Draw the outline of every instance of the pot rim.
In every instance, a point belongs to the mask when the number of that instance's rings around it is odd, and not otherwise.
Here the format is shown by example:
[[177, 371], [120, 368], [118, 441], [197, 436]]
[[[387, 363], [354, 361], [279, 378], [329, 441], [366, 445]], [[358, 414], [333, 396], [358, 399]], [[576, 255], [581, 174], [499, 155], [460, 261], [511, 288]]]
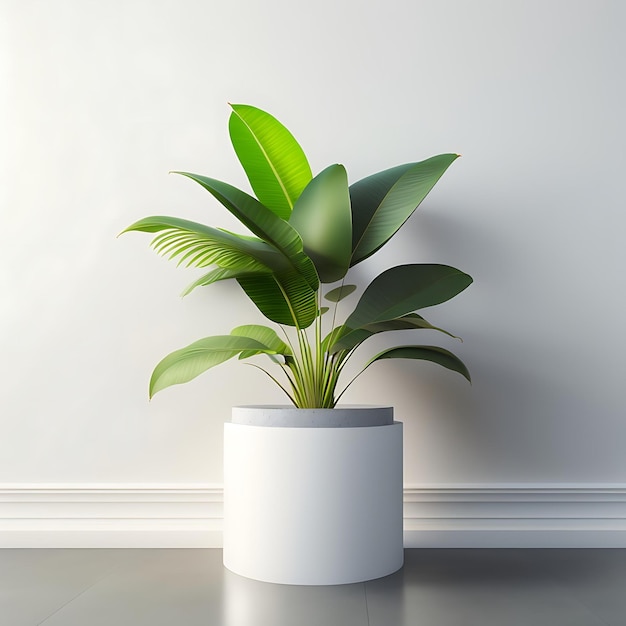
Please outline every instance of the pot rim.
[[279, 427], [316, 428], [372, 427], [389, 425], [394, 423], [393, 414], [393, 407], [380, 405], [345, 405], [332, 408], [298, 408], [291, 405], [242, 405], [232, 407], [232, 423], [241, 425]]

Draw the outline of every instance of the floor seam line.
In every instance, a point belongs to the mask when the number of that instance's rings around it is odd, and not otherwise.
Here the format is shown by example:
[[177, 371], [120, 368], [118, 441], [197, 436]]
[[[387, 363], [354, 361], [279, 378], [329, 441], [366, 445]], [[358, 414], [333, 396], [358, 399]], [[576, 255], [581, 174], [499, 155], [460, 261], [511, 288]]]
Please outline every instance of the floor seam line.
[[83, 595], [85, 593], [104, 580], [112, 575], [117, 571], [122, 568], [124, 564], [120, 563], [110, 569], [86, 588], [60, 606], [51, 613], [45, 617], [42, 621], [38, 622], [36, 626], [43, 626], [53, 616]]

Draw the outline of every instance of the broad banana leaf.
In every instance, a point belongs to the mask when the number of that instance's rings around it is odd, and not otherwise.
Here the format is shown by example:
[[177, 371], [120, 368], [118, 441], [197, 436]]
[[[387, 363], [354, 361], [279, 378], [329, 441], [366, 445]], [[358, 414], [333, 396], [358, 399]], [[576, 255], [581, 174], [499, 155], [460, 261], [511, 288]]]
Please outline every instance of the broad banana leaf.
[[389, 320], [393, 320], [420, 309], [442, 303], [457, 295], [472, 283], [472, 277], [450, 266], [435, 264], [409, 264], [390, 268], [375, 278], [362, 295], [355, 309], [345, 322], [345, 326], [353, 330], [363, 328], [368, 325]]
[[373, 363], [383, 359], [395, 359], [400, 358], [405, 359], [426, 360], [440, 365], [450, 370], [460, 373], [471, 383], [471, 379], [470, 374], [467, 368], [460, 359], [450, 352], [442, 348], [431, 346], [401, 346], [383, 351], [371, 359], [366, 365], [362, 372]]
[[302, 239], [295, 229], [287, 222], [276, 215], [252, 196], [226, 183], [200, 175], [183, 172], [174, 172], [192, 179], [208, 191], [220, 202], [243, 224], [264, 241], [282, 252], [297, 272], [299, 272], [314, 290], [320, 285], [313, 261], [304, 253]]
[[311, 180], [295, 203], [289, 222], [301, 236], [305, 252], [313, 261], [321, 282], [326, 283], [336, 282], [344, 277], [349, 267], [351, 255], [352, 229], [352, 221], [348, 188], [347, 174], [343, 166], [336, 164], [327, 168]]
[[[247, 337], [256, 341], [273, 350], [275, 354], [287, 356], [292, 354], [291, 348], [284, 342], [280, 339], [274, 330], [268, 327], [260, 325], [245, 325], [234, 328], [230, 335], [237, 336]], [[248, 350], [240, 352], [239, 359], [242, 360], [260, 354], [267, 353], [262, 350]]]
[[387, 242], [412, 214], [450, 165], [460, 155], [454, 154], [442, 154], [417, 163], [412, 163], [399, 166], [374, 174], [351, 185], [350, 190], [353, 220], [352, 266], [369, 257]]
[[434, 330], [441, 332], [453, 338], [460, 339], [447, 331], [438, 327], [433, 326], [421, 316], [413, 313], [395, 319], [387, 320], [367, 325], [362, 328], [354, 330], [347, 329], [345, 334], [338, 335], [334, 343], [329, 348], [329, 352], [336, 352], [342, 350], [349, 350], [359, 345], [364, 341], [375, 334], [388, 331], [421, 329]]
[[161, 232], [153, 240], [151, 245], [160, 254], [165, 255], [172, 259], [179, 258], [179, 264], [186, 262], [187, 266], [205, 267], [213, 264], [236, 271], [283, 271], [290, 266], [283, 254], [263, 241], [249, 237], [245, 237], [183, 219], [166, 216], [151, 216], [138, 221], [121, 232], [138, 231], [153, 233]]
[[238, 282], [263, 315], [275, 323], [303, 328], [310, 326], [317, 316], [316, 297], [316, 291], [312, 290], [302, 276], [293, 270], [268, 275], [261, 274], [237, 278]]
[[150, 381], [149, 394], [151, 399], [159, 391], [172, 385], [184, 383], [193, 379], [203, 372], [232, 358], [245, 350], [254, 350], [274, 355], [276, 351], [260, 342], [247, 337], [233, 336], [229, 335], [208, 337], [195, 342], [186, 347], [171, 353], [159, 362], [155, 368]]
[[229, 122], [229, 130], [232, 144], [256, 195], [263, 204], [281, 218], [288, 220], [296, 201], [312, 177], [311, 169], [303, 150], [293, 136], [281, 123], [268, 113], [249, 105], [231, 104], [233, 110]]
[[125, 229], [151, 232], [164, 231], [153, 240], [153, 246], [160, 254], [169, 254], [171, 259], [180, 256], [181, 260], [187, 259], [187, 264], [202, 267], [217, 263], [220, 267], [197, 280], [185, 289], [183, 296], [198, 286], [229, 278], [236, 278], [246, 293], [266, 317], [278, 323], [306, 328], [316, 317], [316, 294], [303, 277], [288, 262], [283, 254], [264, 242], [250, 237], [238, 235], [176, 218], [162, 217], [151, 217], [140, 221]]

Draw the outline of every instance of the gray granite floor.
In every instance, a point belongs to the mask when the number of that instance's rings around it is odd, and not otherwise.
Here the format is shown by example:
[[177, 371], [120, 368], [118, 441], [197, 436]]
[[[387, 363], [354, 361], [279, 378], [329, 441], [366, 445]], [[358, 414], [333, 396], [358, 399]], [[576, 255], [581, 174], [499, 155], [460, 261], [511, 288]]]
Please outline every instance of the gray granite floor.
[[626, 550], [477, 550], [407, 550], [405, 568], [393, 575], [367, 583], [329, 587], [300, 587], [276, 585], [249, 580], [222, 569], [220, 550], [151, 550], [67, 549], [59, 550], [0, 550], [0, 625], [5, 626], [174, 626], [461, 626], [626, 626]]

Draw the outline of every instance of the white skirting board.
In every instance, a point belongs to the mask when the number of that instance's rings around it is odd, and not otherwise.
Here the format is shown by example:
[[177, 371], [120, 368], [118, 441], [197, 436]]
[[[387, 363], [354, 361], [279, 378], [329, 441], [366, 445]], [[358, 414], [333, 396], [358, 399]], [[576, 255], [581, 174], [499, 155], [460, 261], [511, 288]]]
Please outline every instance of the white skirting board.
[[[222, 547], [222, 485], [191, 484], [104, 485], [100, 484], [0, 484], [0, 548], [113, 548], [177, 548]], [[626, 484], [603, 484], [492, 484], [486, 485], [404, 486], [404, 545], [408, 548], [555, 547], [615, 547], [626, 548]]]

